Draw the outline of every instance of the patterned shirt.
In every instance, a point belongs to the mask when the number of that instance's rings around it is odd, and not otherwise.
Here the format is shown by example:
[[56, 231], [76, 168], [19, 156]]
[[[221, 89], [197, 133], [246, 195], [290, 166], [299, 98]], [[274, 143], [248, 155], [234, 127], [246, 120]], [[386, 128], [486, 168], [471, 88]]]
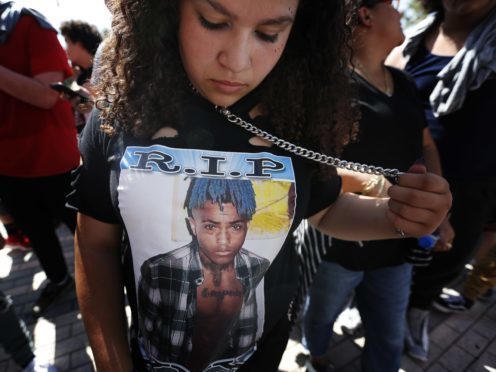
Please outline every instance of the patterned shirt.
[[[170, 252], [153, 257], [144, 262], [141, 268], [141, 275], [138, 291], [138, 302], [140, 321], [141, 344], [151, 365], [160, 365], [169, 362], [185, 363], [188, 359], [192, 349], [192, 340], [194, 321], [197, 306], [196, 289], [204, 282], [197, 242], [195, 241], [187, 245]], [[255, 345], [257, 330], [257, 306], [255, 290], [269, 266], [268, 260], [242, 248], [235, 257], [235, 265], [236, 275], [243, 287], [243, 304], [235, 323], [228, 333], [230, 353], [224, 357], [235, 357], [252, 349]]]

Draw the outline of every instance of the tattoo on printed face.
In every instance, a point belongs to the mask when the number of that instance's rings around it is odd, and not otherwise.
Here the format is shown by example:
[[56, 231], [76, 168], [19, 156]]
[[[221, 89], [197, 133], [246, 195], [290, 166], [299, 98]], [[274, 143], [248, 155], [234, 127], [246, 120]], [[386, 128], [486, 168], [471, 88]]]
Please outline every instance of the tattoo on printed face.
[[243, 295], [242, 291], [238, 290], [211, 290], [205, 287], [202, 291], [202, 297], [205, 298], [216, 298], [220, 301], [222, 300], [226, 297], [242, 297]]

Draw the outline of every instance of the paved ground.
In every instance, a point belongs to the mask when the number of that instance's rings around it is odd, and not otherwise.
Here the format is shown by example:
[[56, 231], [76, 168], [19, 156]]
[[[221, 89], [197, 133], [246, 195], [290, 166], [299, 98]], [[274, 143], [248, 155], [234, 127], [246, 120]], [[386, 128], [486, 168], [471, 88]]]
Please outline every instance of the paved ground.
[[[30, 314], [31, 306], [45, 277], [39, 266], [37, 259], [33, 254], [4, 249], [0, 251], [0, 289], [13, 297], [16, 312], [23, 318], [32, 332], [36, 355], [44, 360], [54, 362], [60, 371], [93, 371], [93, 359], [84, 330], [76, 301], [74, 292], [68, 293], [49, 309], [42, 318], [34, 319]], [[496, 372], [496, 296], [490, 303], [477, 303], [469, 313], [448, 316], [433, 312], [430, 329], [431, 349], [430, 362], [423, 365], [417, 363], [405, 356], [402, 363], [402, 370], [408, 372], [426, 371], [433, 372], [489, 371]], [[354, 337], [343, 335], [338, 323], [334, 329], [337, 333], [329, 350], [336, 371], [351, 372], [360, 371], [359, 362], [360, 350], [364, 340], [360, 332]], [[294, 372], [303, 371], [307, 352], [299, 342], [299, 330], [296, 326], [280, 366], [281, 371]], [[72, 266], [73, 257], [72, 246], [72, 239], [67, 231], [62, 228], [58, 231], [62, 241], [67, 261]], [[0, 372], [18, 371], [13, 362], [0, 349]]]

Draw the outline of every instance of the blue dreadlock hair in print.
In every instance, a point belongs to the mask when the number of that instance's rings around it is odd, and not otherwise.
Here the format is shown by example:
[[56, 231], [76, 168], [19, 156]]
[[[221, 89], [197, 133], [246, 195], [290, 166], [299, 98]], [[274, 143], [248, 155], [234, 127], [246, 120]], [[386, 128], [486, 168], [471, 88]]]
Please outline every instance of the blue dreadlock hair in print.
[[232, 203], [235, 207], [239, 216], [247, 220], [251, 220], [256, 208], [255, 193], [251, 182], [247, 180], [213, 179], [209, 178], [193, 178], [188, 189], [184, 205], [190, 217], [192, 209], [201, 208], [206, 202], [210, 201], [219, 205], [222, 211], [222, 203]]

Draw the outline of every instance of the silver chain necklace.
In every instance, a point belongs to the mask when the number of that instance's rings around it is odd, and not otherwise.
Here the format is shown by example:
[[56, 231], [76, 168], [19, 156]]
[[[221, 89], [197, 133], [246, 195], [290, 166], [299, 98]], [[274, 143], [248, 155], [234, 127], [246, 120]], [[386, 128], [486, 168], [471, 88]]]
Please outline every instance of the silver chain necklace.
[[392, 183], [396, 184], [401, 173], [398, 169], [392, 169], [346, 161], [304, 148], [287, 141], [279, 138], [267, 132], [262, 130], [250, 123], [244, 120], [227, 109], [216, 105], [215, 109], [221, 114], [230, 122], [237, 125], [263, 139], [289, 152], [304, 158], [323, 164], [357, 172], [374, 175], [381, 175], [389, 179]]

